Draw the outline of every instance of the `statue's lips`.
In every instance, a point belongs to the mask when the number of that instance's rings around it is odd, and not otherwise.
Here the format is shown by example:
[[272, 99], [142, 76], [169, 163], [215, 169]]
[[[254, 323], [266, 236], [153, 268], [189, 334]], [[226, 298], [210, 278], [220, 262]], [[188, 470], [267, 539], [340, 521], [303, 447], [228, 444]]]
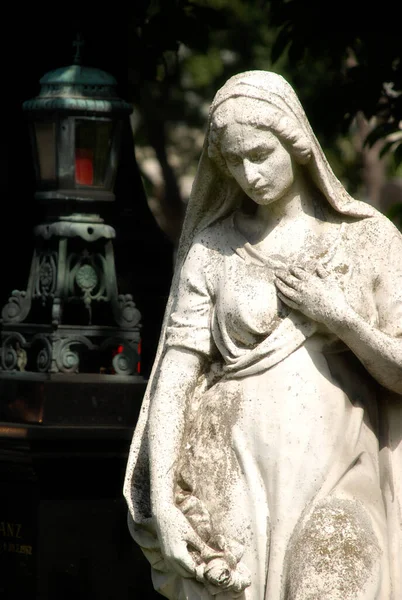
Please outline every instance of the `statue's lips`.
[[250, 188], [249, 189], [250, 193], [256, 192], [259, 193], [266, 191], [269, 187], [270, 186], [266, 184], [262, 186], [258, 186]]

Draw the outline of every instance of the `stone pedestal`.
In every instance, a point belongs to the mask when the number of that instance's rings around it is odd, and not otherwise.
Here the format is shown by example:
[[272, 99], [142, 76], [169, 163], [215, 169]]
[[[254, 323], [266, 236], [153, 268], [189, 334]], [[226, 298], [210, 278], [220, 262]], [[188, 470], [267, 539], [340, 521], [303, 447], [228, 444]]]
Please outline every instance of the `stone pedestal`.
[[122, 494], [123, 477], [133, 427], [121, 426], [23, 425], [0, 423], [0, 594], [2, 598], [25, 598], [31, 600], [43, 600], [49, 598], [86, 600], [90, 598], [130, 600], [134, 598], [158, 599], [159, 595], [153, 591], [149, 571], [141, 551], [133, 544], [127, 529], [127, 507]]
[[46, 425], [91, 426], [96, 425], [106, 427], [124, 426], [133, 427], [137, 420], [146, 383], [142, 377], [138, 376], [76, 374], [53, 374], [17, 373], [3, 373], [0, 379], [0, 420], [7, 422], [34, 423]]

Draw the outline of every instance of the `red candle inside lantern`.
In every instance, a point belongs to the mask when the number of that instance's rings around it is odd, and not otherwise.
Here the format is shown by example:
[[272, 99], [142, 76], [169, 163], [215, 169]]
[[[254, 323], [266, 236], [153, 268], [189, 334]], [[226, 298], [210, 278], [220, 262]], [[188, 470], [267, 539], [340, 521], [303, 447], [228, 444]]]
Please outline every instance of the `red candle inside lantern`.
[[93, 150], [81, 148], [77, 148], [75, 154], [75, 177], [76, 183], [84, 185], [93, 185], [94, 178], [93, 157]]
[[137, 353], [138, 351], [138, 355], [137, 372], [139, 374], [141, 374], [141, 360], [142, 344], [142, 340], [140, 340], [138, 344]]

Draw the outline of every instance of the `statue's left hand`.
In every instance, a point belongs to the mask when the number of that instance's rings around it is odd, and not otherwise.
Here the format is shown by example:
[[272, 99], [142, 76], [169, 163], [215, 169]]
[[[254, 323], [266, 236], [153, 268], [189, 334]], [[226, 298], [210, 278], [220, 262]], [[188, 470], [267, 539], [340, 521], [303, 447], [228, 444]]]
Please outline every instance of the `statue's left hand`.
[[277, 270], [275, 282], [277, 289], [278, 297], [289, 307], [299, 311], [314, 321], [325, 324], [330, 328], [344, 322], [349, 308], [343, 291], [337, 283], [327, 277], [328, 273], [323, 267], [318, 267], [315, 273], [310, 273], [301, 267], [293, 267], [288, 270]]
[[181, 576], [186, 578], [191, 577], [195, 577], [197, 565], [191, 554], [190, 549], [194, 549], [201, 556], [208, 552], [208, 547], [194, 530], [185, 516], [178, 507], [171, 503], [157, 502], [154, 510], [155, 524], [158, 537], [163, 558], [172, 571], [176, 572]]

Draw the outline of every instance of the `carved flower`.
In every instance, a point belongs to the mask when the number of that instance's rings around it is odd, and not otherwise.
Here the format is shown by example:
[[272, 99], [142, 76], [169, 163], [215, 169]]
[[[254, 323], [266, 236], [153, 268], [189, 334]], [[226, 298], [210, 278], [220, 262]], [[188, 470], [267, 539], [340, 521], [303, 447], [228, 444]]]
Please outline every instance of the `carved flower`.
[[98, 281], [98, 277], [94, 268], [90, 264], [85, 264], [80, 267], [76, 275], [76, 281], [78, 285], [82, 290], [87, 291], [92, 290], [97, 285]]
[[207, 582], [222, 589], [222, 591], [228, 591], [230, 590], [235, 593], [240, 593], [247, 587], [251, 586], [251, 578], [248, 569], [240, 563], [232, 570], [224, 558], [214, 558], [206, 564], [204, 571], [204, 577]]
[[205, 568], [204, 575], [208, 582], [212, 583], [214, 585], [226, 588], [232, 583], [231, 571], [228, 566], [224, 559], [217, 558], [210, 561]]

